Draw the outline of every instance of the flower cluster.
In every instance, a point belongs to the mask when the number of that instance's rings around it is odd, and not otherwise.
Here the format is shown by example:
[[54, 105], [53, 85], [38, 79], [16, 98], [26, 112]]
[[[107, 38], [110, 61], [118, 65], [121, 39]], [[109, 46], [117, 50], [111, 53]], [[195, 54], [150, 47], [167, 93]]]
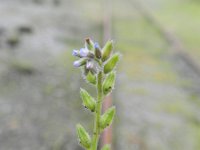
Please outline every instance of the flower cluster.
[[[79, 141], [82, 147], [88, 150], [96, 150], [97, 148], [99, 137], [102, 131], [112, 123], [115, 113], [115, 107], [113, 106], [108, 109], [104, 114], [101, 114], [101, 108], [104, 97], [113, 91], [114, 85], [116, 77], [116, 73], [114, 70], [116, 65], [119, 60], [119, 53], [112, 54], [113, 46], [113, 41], [108, 41], [102, 49], [100, 47], [98, 43], [94, 43], [91, 39], [87, 38], [85, 41], [85, 47], [78, 50], [73, 50], [72, 55], [78, 58], [73, 65], [76, 67], [80, 67], [83, 71], [83, 76], [86, 81], [96, 86], [97, 92], [97, 99], [93, 98], [87, 91], [81, 88], [80, 93], [82, 101], [84, 107], [91, 111], [93, 113], [95, 113], [95, 123], [93, 137], [92, 139], [82, 125], [78, 124], [76, 127], [77, 129], [77, 133]], [[110, 145], [106, 145], [100, 150], [110, 150]]]
[[86, 73], [90, 72], [94, 74], [97, 71], [94, 60], [95, 57], [94, 52], [94, 45], [98, 45], [97, 43], [95, 44], [88, 38], [85, 43], [85, 47], [80, 49], [81, 50], [73, 50], [73, 51], [72, 55], [75, 56], [79, 57], [80, 59], [74, 62], [74, 66], [77, 67], [84, 66], [85, 70]]
[[96, 83], [95, 80], [96, 80], [94, 76], [92, 76], [96, 74], [103, 68], [99, 66], [103, 64], [104, 72], [106, 74], [113, 70], [117, 63], [119, 59], [119, 55], [118, 53], [114, 54], [112, 58], [108, 61], [107, 61], [110, 57], [112, 53], [113, 45], [113, 41], [108, 41], [105, 46], [101, 49], [98, 43], [96, 42], [94, 43], [91, 39], [87, 38], [85, 41], [85, 47], [80, 49], [81, 50], [73, 50], [73, 51], [72, 55], [75, 56], [79, 58], [78, 60], [74, 61], [73, 65], [76, 67], [81, 67], [82, 65], [83, 74], [87, 81], [94, 84]]

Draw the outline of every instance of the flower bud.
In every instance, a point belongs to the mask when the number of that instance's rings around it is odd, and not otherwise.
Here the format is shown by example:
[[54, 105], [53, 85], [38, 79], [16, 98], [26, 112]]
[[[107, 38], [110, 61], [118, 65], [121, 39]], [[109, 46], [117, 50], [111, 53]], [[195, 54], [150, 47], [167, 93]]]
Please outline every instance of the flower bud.
[[111, 148], [112, 147], [108, 144], [106, 144], [106, 146], [105, 144], [101, 150], [110, 150]]
[[89, 149], [91, 146], [91, 139], [89, 135], [86, 131], [82, 125], [78, 124], [76, 126], [77, 135], [79, 139], [79, 141], [81, 145], [82, 146], [87, 149]]
[[74, 56], [81, 57], [79, 51], [77, 50], [73, 50], [72, 55]]
[[99, 59], [101, 58], [102, 54], [101, 55], [101, 50], [98, 43], [95, 43], [94, 48], [95, 46], [95, 57]]
[[112, 123], [115, 113], [116, 109], [115, 110], [115, 106], [113, 106], [110, 108], [101, 116], [100, 121], [100, 125], [102, 129], [104, 129]]
[[86, 48], [81, 48], [80, 51], [80, 56], [83, 57], [87, 57], [89, 53], [89, 50]]
[[106, 78], [103, 83], [103, 91], [104, 95], [106, 95], [110, 93], [114, 87], [115, 80], [116, 76], [116, 73], [115, 72], [111, 72]]
[[119, 54], [117, 53], [113, 55], [104, 66], [104, 73], [106, 74], [113, 70], [119, 60]]
[[88, 50], [94, 50], [94, 45], [93, 41], [89, 38], [86, 38], [85, 41], [85, 48], [86, 46]]
[[87, 58], [82, 58], [78, 60], [73, 63], [73, 64], [75, 67], [79, 67], [85, 65], [87, 60]]
[[113, 41], [109, 40], [111, 41], [108, 41], [105, 45], [102, 50], [102, 60], [103, 62], [107, 60], [110, 56], [112, 52], [113, 46]]
[[85, 57], [94, 58], [94, 54], [91, 52], [86, 48], [81, 48], [79, 53], [80, 57]]
[[90, 72], [89, 72], [86, 77], [86, 80], [90, 83], [95, 85], [96, 83], [96, 76], [94, 75]]
[[81, 88], [80, 93], [83, 103], [84, 106], [90, 110], [92, 111], [90, 112], [94, 112], [95, 111], [95, 107], [96, 103], [93, 97], [89, 95], [89, 93], [85, 90]]

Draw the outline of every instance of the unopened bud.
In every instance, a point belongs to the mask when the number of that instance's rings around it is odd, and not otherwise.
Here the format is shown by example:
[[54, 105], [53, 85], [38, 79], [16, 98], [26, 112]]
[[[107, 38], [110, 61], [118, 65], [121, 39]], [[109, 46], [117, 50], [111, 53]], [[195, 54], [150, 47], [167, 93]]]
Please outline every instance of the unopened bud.
[[89, 149], [91, 146], [91, 139], [89, 135], [82, 125], [78, 124], [76, 126], [77, 135], [79, 139], [80, 145], [87, 149]]
[[94, 45], [93, 41], [89, 38], [86, 38], [85, 41], [85, 47], [89, 48], [87, 49], [90, 50], [94, 50]]
[[103, 91], [104, 95], [106, 95], [110, 93], [114, 87], [115, 80], [116, 76], [116, 73], [115, 72], [111, 72], [106, 78], [104, 82], [103, 83]]
[[116, 108], [115, 110], [115, 106], [113, 106], [110, 108], [101, 116], [100, 123], [101, 128], [104, 129], [109, 126], [112, 122], [115, 114]]
[[90, 110], [92, 111], [90, 112], [94, 112], [95, 111], [95, 107], [96, 103], [93, 97], [89, 95], [89, 93], [85, 90], [81, 88], [80, 93], [83, 103], [84, 106]]
[[119, 60], [119, 54], [117, 53], [113, 55], [104, 66], [104, 73], [106, 74], [113, 70], [114, 69], [116, 65]]
[[94, 58], [94, 54], [86, 48], [81, 48], [79, 54], [80, 57], [85, 57]]
[[96, 83], [96, 76], [90, 72], [89, 72], [86, 77], [86, 80], [90, 83], [95, 85]]
[[73, 63], [73, 64], [75, 67], [79, 67], [85, 65], [87, 60], [86, 58], [82, 58], [78, 60]]
[[99, 59], [102, 57], [100, 56], [102, 56], [100, 47], [98, 43], [95, 43], [94, 48], [95, 46], [95, 57]]
[[83, 57], [87, 57], [89, 52], [90, 51], [86, 48], [81, 48], [80, 51], [80, 56]]
[[110, 150], [111, 148], [112, 147], [108, 144], [106, 144], [106, 146], [105, 144], [101, 150]]
[[103, 62], [107, 60], [110, 56], [112, 52], [113, 46], [113, 41], [109, 40], [111, 41], [108, 41], [105, 45], [102, 50], [102, 60]]
[[77, 50], [73, 50], [72, 55], [74, 56], [81, 57], [80, 54], [81, 53]]

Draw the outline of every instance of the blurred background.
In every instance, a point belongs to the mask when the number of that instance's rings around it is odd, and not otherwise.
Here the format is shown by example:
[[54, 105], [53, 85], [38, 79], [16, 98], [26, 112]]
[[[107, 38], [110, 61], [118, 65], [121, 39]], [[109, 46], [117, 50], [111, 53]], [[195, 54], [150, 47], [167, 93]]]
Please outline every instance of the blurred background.
[[90, 86], [85, 84], [81, 76], [80, 70], [73, 67], [72, 65], [75, 58], [71, 56], [72, 50], [83, 47], [85, 38], [90, 37], [103, 46], [105, 40], [111, 39], [115, 40], [115, 50], [123, 54], [117, 70], [118, 74], [116, 86], [112, 95], [114, 104], [117, 108], [117, 114], [113, 127], [113, 150], [200, 150], [200, 144], [200, 57], [200, 0], [98, 0], [89, 0], [85, 1], [75, 0], [0, 0], [0, 150], [79, 150], [83, 149], [77, 144], [75, 125], [79, 122], [91, 132], [93, 118], [89, 112], [83, 109], [79, 95], [80, 86], [89, 89], [95, 95], [94, 89]]

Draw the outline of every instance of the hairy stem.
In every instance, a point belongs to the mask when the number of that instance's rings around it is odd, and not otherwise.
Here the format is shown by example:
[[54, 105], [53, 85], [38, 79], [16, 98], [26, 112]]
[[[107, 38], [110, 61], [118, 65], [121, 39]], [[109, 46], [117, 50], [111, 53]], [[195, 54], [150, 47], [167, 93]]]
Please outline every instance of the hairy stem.
[[103, 74], [101, 70], [98, 74], [97, 81], [97, 98], [96, 109], [95, 114], [94, 127], [93, 136], [92, 145], [92, 149], [90, 150], [97, 150], [98, 143], [100, 134], [100, 119], [101, 115], [102, 99], [103, 94], [102, 87], [102, 82]]

